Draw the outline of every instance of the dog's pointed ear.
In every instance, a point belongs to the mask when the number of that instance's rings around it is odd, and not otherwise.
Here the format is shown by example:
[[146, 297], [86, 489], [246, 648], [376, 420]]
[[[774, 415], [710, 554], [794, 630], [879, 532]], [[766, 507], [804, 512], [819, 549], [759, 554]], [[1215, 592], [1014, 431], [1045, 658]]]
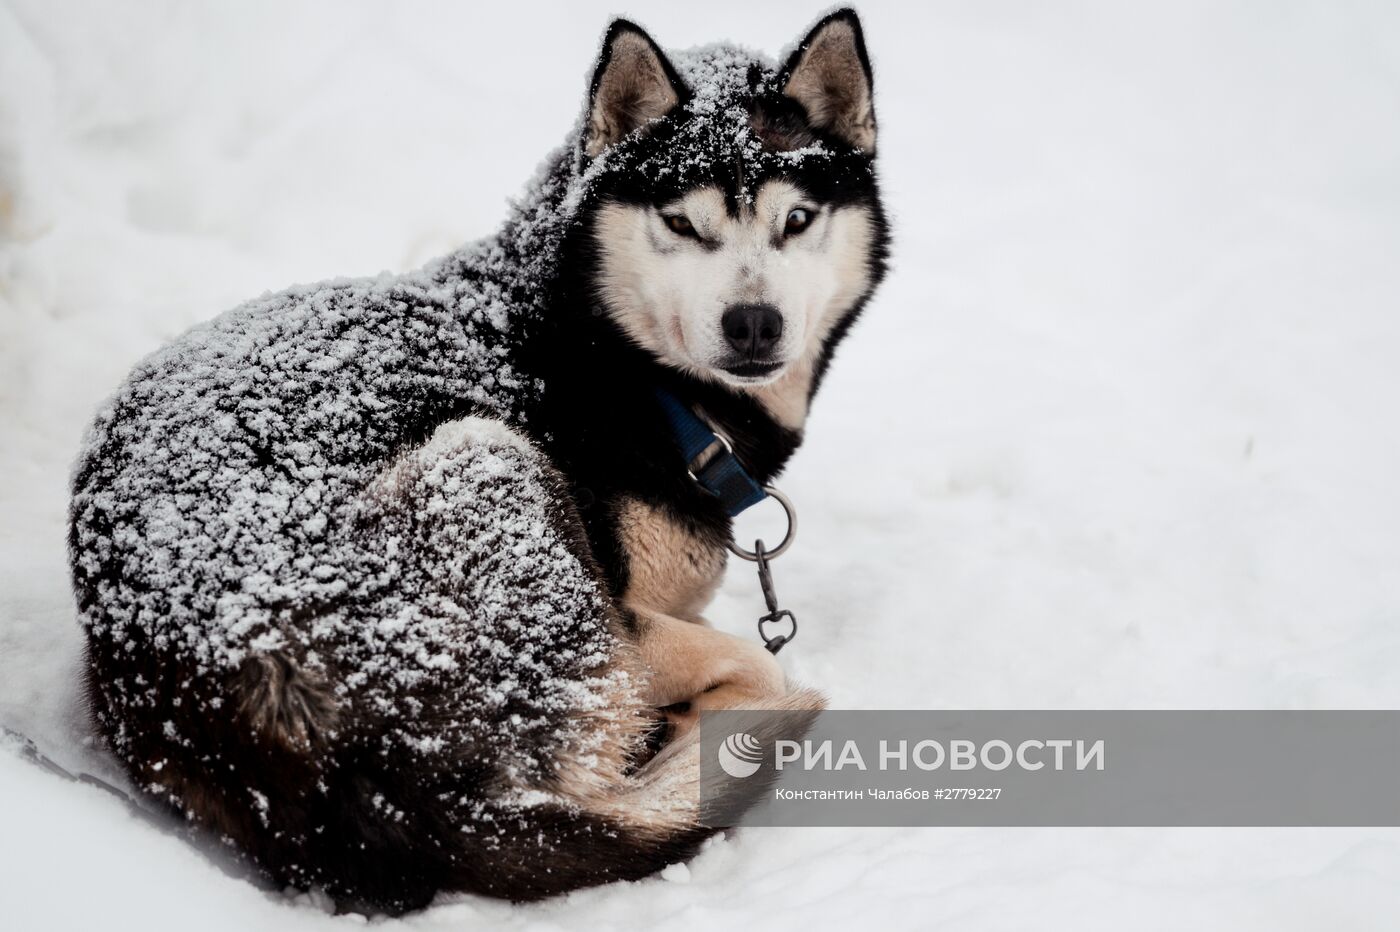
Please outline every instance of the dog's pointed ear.
[[591, 158], [640, 127], [667, 114], [687, 96], [686, 88], [663, 52], [645, 31], [629, 21], [618, 19], [612, 23], [604, 39], [602, 50], [591, 84], [589, 113], [584, 142], [585, 151]]
[[854, 10], [846, 8], [825, 16], [806, 36], [789, 58], [782, 74], [781, 84], [784, 94], [801, 105], [813, 127], [831, 134], [857, 148], [874, 152], [876, 137], [876, 124], [873, 106], [873, 80], [860, 22]]

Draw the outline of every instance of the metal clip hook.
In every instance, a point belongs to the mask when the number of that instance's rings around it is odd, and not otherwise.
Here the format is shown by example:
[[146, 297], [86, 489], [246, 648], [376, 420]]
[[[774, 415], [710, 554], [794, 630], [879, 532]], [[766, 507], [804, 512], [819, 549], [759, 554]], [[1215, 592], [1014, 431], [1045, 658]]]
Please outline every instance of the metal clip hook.
[[[798, 626], [796, 616], [789, 610], [781, 609], [778, 604], [767, 553], [762, 540], [756, 540], [753, 551], [757, 565], [760, 584], [768, 612], [758, 619], [758, 631], [766, 649], [774, 655], [784, 646], [795, 638]], [[784, 634], [769, 636], [764, 626], [778, 623], [785, 620], [791, 625], [790, 630]]]

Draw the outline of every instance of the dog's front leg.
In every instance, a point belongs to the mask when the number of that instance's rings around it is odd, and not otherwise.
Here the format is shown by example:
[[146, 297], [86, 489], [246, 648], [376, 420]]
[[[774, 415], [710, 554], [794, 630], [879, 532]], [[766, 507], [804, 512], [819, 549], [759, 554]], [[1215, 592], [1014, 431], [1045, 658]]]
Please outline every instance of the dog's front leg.
[[638, 644], [642, 658], [650, 671], [648, 703], [663, 710], [678, 733], [695, 724], [701, 711], [733, 708], [768, 707], [788, 692], [785, 677], [774, 657], [760, 645], [708, 627], [643, 608], [634, 610], [639, 629]]

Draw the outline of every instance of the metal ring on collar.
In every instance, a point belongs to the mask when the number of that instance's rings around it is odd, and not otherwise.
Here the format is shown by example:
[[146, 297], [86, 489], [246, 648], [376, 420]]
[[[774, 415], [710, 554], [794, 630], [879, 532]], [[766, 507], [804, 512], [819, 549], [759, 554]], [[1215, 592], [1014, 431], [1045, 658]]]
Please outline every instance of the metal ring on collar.
[[[785, 511], [788, 522], [787, 531], [780, 544], [770, 550], [765, 547], [764, 557], [768, 560], [775, 559], [787, 550], [795, 537], [797, 522], [795, 510], [790, 500], [773, 486], [764, 486], [765, 494], [778, 501]], [[731, 539], [727, 546], [731, 552], [743, 559], [752, 562], [758, 562], [758, 554], [756, 550], [746, 550], [739, 546]]]
[[[687, 465], [687, 472], [691, 479], [699, 485], [700, 481], [693, 468], [699, 461], [701, 456], [714, 445], [711, 444], [693, 461]], [[730, 441], [722, 434], [714, 432], [715, 439], [732, 457], [734, 454], [734, 450]], [[712, 456], [719, 454], [713, 454], [710, 458], [706, 460], [707, 465]]]

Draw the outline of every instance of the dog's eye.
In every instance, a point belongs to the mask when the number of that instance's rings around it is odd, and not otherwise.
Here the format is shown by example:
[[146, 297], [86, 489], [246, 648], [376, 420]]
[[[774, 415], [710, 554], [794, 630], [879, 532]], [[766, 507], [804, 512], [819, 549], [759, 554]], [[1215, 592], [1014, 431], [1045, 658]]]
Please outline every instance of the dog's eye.
[[698, 238], [698, 234], [691, 223], [688, 218], [683, 215], [673, 215], [664, 217], [665, 222], [669, 229], [678, 235], [694, 238]]
[[813, 212], [804, 208], [795, 208], [789, 212], [786, 219], [784, 235], [790, 236], [802, 233], [811, 223], [813, 216]]

